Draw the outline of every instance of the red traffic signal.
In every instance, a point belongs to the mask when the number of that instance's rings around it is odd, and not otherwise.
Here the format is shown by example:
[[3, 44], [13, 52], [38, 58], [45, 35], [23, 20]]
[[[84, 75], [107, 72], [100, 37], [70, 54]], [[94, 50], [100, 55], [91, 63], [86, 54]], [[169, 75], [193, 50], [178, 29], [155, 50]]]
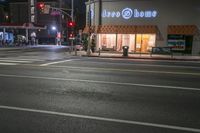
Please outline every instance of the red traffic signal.
[[69, 21], [67, 25], [69, 25], [67, 26], [71, 28], [75, 27], [76, 23], [73, 21]]
[[69, 33], [69, 39], [74, 39], [75, 37], [74, 33]]
[[69, 38], [73, 38], [74, 36], [73, 32], [72, 34], [71, 32], [69, 35]]
[[37, 5], [38, 8], [43, 10], [45, 6], [46, 5], [42, 2], [38, 2]]

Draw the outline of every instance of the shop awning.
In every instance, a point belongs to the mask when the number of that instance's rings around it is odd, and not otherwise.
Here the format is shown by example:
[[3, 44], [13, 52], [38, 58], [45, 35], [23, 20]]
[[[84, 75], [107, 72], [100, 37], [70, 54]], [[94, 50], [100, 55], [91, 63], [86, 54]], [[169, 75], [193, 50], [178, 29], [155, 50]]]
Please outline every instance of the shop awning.
[[172, 34], [179, 35], [177, 34], [182, 35], [193, 35], [197, 34], [198, 30], [197, 26], [195, 25], [169, 25], [168, 28], [168, 34]]
[[85, 26], [84, 31], [83, 29], [83, 33], [87, 34], [87, 33], [91, 32], [89, 33], [97, 33], [97, 29], [98, 27], [97, 26], [93, 26], [89, 27], [90, 26]]
[[113, 34], [117, 33], [117, 27], [113, 25], [100, 25], [99, 27], [98, 25], [97, 32], [97, 33], [108, 34]]
[[158, 32], [158, 27], [155, 25], [137, 25], [139, 26], [135, 26], [136, 30], [136, 33], [139, 34], [154, 34]]
[[[152, 34], [150, 33], [154, 34], [157, 33], [158, 30], [157, 26], [153, 25], [98, 25], [100, 26], [95, 26], [91, 27], [91, 32], [93, 33], [110, 34]], [[90, 27], [86, 26], [83, 32], [86, 33], [90, 32], [89, 31], [89, 28]]]
[[85, 34], [89, 33], [90, 29], [89, 26], [85, 26], [85, 28], [84, 28], [82, 33], [86, 33]]

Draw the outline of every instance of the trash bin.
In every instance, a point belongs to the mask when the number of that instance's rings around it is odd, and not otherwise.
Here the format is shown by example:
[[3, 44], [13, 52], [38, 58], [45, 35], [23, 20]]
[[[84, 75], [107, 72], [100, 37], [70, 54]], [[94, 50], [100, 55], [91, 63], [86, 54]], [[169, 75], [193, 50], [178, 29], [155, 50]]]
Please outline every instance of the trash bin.
[[128, 56], [128, 54], [129, 46], [123, 46], [123, 56]]

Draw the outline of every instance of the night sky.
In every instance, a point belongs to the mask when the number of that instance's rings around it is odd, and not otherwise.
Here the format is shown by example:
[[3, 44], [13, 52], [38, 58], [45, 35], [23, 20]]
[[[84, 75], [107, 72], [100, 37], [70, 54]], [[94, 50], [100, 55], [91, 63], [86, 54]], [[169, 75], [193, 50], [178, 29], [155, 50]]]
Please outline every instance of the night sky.
[[[74, 0], [75, 6], [76, 8], [80, 8], [81, 10], [84, 9], [85, 9], [85, 2], [88, 0]], [[1, 3], [1, 1], [4, 2], [9, 2], [7, 3], [12, 2], [25, 2], [29, 0], [0, 0]], [[70, 4], [71, 2], [71, 0], [62, 0], [65, 2]], [[37, 0], [40, 1], [59, 1], [57, 0]]]
[[[74, 0], [74, 5], [76, 9], [77, 7], [79, 11], [84, 12], [85, 10], [85, 2], [88, 0]], [[0, 4], [8, 5], [9, 2], [26, 2], [29, 0], [0, 0]], [[70, 5], [71, 5], [71, 0], [62, 0], [65, 2]], [[37, 0], [40, 1], [59, 1], [57, 0]]]

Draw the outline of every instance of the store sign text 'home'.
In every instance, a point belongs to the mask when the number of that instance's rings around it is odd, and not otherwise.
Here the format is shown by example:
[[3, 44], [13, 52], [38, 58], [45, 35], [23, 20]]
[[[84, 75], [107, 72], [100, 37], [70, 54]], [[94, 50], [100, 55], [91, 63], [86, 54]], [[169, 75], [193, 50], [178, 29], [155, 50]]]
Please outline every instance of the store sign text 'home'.
[[111, 11], [104, 9], [102, 12], [102, 17], [105, 18], [119, 18], [121, 17], [127, 20], [133, 18], [156, 18], [158, 14], [159, 13], [155, 10], [146, 10], [144, 11], [136, 9], [126, 8], [121, 11]]

